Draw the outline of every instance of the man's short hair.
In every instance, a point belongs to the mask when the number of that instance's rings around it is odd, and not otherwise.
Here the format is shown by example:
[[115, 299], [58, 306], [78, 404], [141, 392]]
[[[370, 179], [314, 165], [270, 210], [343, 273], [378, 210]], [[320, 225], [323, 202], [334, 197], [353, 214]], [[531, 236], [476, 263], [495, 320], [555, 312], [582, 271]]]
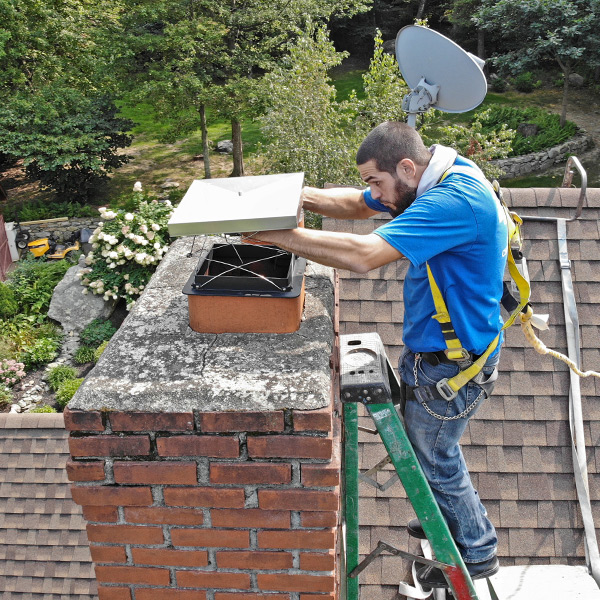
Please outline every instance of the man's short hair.
[[421, 137], [417, 131], [405, 123], [392, 121], [387, 121], [374, 128], [366, 137], [359, 148], [356, 160], [358, 165], [364, 164], [370, 160], [374, 160], [378, 170], [394, 174], [398, 163], [405, 158], [409, 158], [418, 165], [423, 166], [428, 164], [431, 158], [431, 154], [424, 144]]

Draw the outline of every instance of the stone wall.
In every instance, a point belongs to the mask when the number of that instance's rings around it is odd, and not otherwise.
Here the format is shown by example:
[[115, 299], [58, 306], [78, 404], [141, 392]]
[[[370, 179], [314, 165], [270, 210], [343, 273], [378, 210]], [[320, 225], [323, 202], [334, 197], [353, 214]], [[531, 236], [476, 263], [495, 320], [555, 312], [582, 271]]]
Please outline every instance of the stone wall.
[[49, 234], [53, 234], [56, 239], [63, 240], [71, 235], [72, 233], [84, 228], [88, 228], [93, 231], [100, 223], [100, 218], [98, 214], [98, 217], [72, 218], [62, 221], [48, 220], [44, 222], [33, 222], [33, 224], [21, 223], [22, 228], [30, 231], [31, 235], [31, 241], [41, 237], [45, 237]]
[[500, 168], [504, 172], [503, 179], [513, 178], [542, 171], [558, 164], [565, 164], [568, 156], [584, 152], [593, 145], [593, 141], [591, 137], [585, 134], [581, 134], [559, 145], [543, 151], [522, 156], [492, 161], [492, 163]]
[[182, 286], [211, 242], [196, 240], [194, 257], [190, 257], [191, 239], [175, 241], [145, 291], [64, 413], [71, 457], [67, 467], [74, 501], [82, 506], [98, 583], [99, 600], [161, 600], [165, 598], [213, 600], [247, 600], [268, 597], [274, 600], [333, 600], [339, 590], [336, 557], [340, 488], [340, 432], [338, 407], [334, 405], [330, 361], [334, 341], [332, 270], [309, 265], [306, 280], [306, 304], [299, 331], [289, 334], [204, 334], [191, 331]]

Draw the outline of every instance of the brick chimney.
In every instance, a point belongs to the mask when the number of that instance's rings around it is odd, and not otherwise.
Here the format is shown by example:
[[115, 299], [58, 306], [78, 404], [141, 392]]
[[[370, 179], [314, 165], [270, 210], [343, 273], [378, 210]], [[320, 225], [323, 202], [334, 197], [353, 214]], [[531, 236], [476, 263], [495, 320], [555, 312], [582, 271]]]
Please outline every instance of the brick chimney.
[[[74, 501], [82, 505], [99, 587], [99, 600], [195, 600], [322, 600], [335, 597], [338, 587], [336, 551], [339, 508], [340, 440], [338, 412], [333, 399], [330, 364], [333, 341], [333, 287], [330, 270], [309, 264], [306, 274], [306, 305], [300, 330], [290, 334], [200, 334], [189, 329], [186, 298], [180, 292], [199, 256], [187, 257], [192, 242], [185, 237], [174, 244], [146, 290], [65, 413], [65, 424], [70, 433], [70, 460], [67, 466]], [[207, 240], [199, 251], [206, 252]]]

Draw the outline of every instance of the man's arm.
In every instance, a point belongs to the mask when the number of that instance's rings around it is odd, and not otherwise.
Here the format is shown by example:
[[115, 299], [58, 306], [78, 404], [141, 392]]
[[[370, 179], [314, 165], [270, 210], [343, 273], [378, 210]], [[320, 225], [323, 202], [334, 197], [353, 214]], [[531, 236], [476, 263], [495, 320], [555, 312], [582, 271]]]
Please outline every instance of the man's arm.
[[327, 217], [343, 219], [366, 219], [373, 215], [377, 214], [377, 211], [373, 210], [366, 205], [363, 196], [362, 191], [354, 188], [339, 188], [321, 189], [310, 187], [304, 187], [302, 195], [303, 204], [303, 208]]
[[364, 273], [404, 257], [401, 253], [376, 234], [363, 235], [298, 228], [296, 229], [267, 231], [257, 232], [249, 237], [269, 242], [283, 249], [324, 265]]

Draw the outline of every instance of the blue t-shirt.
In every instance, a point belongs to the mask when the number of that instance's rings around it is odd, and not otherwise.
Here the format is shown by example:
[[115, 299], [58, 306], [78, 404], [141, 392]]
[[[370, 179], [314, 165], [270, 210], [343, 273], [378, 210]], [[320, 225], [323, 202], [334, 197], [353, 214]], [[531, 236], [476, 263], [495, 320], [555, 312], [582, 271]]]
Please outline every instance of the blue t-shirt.
[[[417, 353], [442, 350], [446, 348], [440, 325], [432, 316], [436, 313], [428, 279], [426, 265], [427, 261], [443, 296], [458, 338], [466, 349], [477, 354], [482, 354], [501, 329], [500, 301], [503, 290], [503, 278], [508, 250], [506, 221], [498, 200], [480, 170], [471, 161], [459, 156], [454, 163], [455, 167], [442, 181], [423, 193], [400, 215], [374, 231], [411, 261], [404, 283], [404, 302], [405, 306], [403, 336], [404, 344]], [[365, 203], [372, 209], [384, 212], [389, 210], [371, 196], [369, 189], [364, 194]]]

